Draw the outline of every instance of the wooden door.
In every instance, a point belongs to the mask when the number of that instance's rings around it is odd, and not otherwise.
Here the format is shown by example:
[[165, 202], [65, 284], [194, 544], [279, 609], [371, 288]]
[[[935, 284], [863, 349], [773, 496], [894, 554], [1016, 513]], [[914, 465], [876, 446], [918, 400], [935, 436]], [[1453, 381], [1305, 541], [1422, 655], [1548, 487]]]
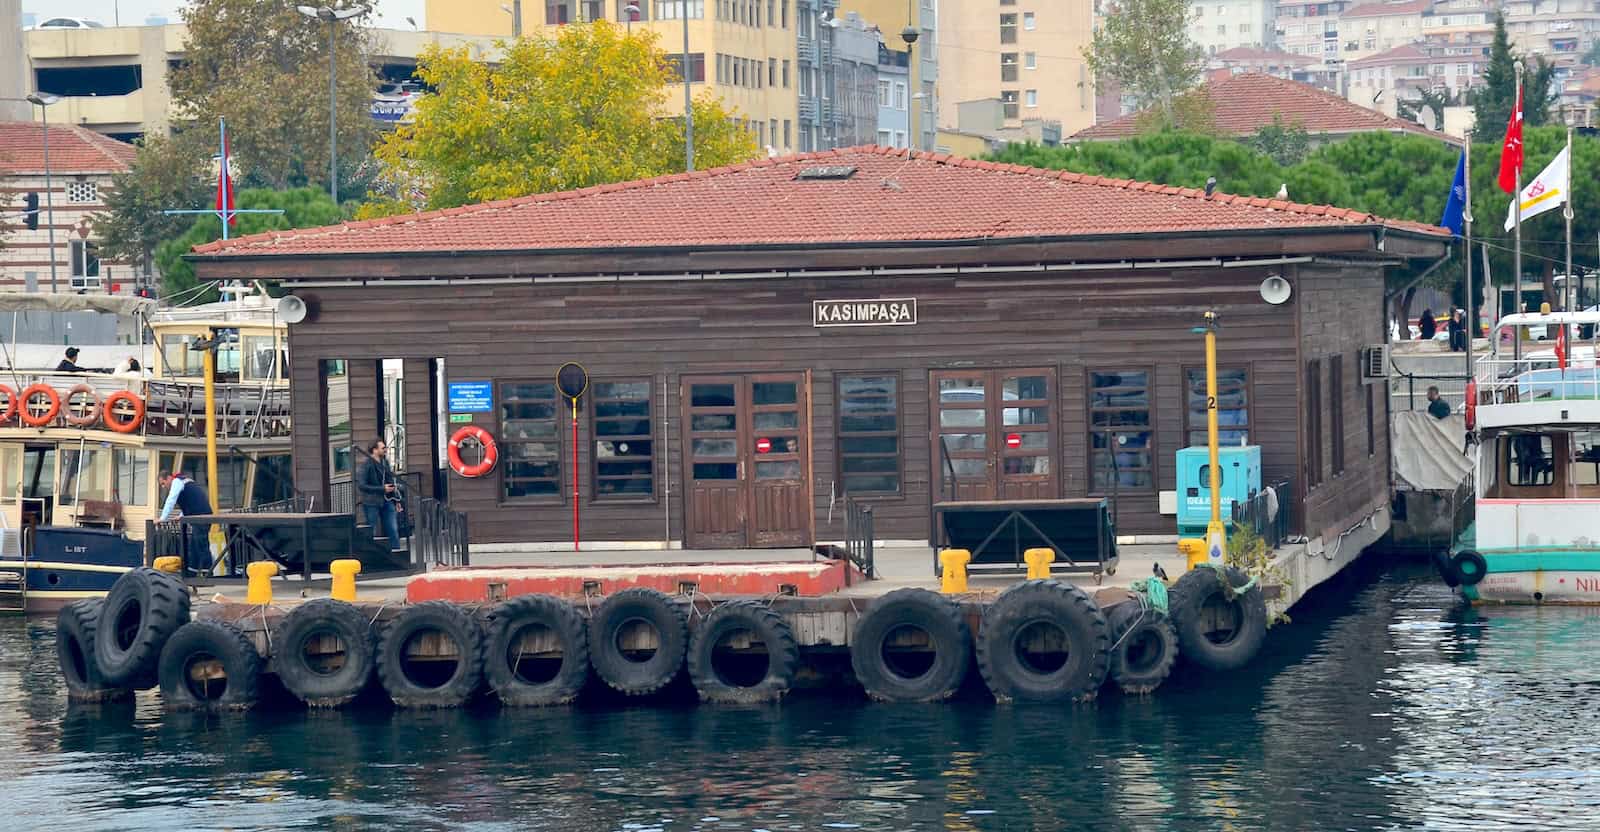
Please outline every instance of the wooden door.
[[686, 458], [686, 546], [697, 548], [726, 548], [807, 546], [811, 543], [813, 517], [811, 507], [807, 375], [798, 373], [685, 377], [682, 383]]
[[967, 501], [1045, 499], [1059, 496], [1059, 466], [1054, 427], [1055, 371], [1049, 368], [987, 370], [945, 370], [932, 372], [933, 411], [935, 415], [933, 458], [936, 501]]

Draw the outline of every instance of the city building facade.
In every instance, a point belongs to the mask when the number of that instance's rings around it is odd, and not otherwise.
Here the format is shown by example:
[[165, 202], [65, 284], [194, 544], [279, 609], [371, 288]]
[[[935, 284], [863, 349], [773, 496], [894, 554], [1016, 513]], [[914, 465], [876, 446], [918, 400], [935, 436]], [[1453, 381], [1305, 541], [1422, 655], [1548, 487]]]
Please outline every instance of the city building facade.
[[878, 53], [877, 101], [878, 107], [876, 144], [888, 147], [907, 148], [912, 137], [910, 114], [911, 95], [910, 76], [910, 52], [888, 48], [883, 38], [879, 40]]
[[[935, 0], [839, 0], [840, 13], [855, 12], [866, 22], [877, 27], [883, 47], [906, 56], [894, 60], [906, 66], [909, 93], [905, 112], [910, 146], [931, 151], [935, 146], [942, 89], [939, 45], [943, 39], [942, 24]], [[908, 44], [903, 35], [908, 30], [915, 34], [915, 41]]]
[[962, 103], [998, 99], [1002, 102], [1002, 128], [1021, 128], [1025, 121], [1056, 122], [1062, 132], [1073, 132], [1095, 123], [1095, 84], [1083, 54], [1092, 39], [1094, 12], [1090, 0], [1038, 3], [1033, 0], [1003, 0], [998, 4], [973, 0], [951, 0], [943, 5], [944, 40], [940, 44], [941, 91], [939, 125], [969, 131], [959, 122]]
[[1276, 46], [1275, 22], [1278, 11], [1277, 0], [1198, 0], [1191, 5], [1192, 10], [1190, 28], [1191, 39], [1209, 55], [1241, 47], [1262, 48]]

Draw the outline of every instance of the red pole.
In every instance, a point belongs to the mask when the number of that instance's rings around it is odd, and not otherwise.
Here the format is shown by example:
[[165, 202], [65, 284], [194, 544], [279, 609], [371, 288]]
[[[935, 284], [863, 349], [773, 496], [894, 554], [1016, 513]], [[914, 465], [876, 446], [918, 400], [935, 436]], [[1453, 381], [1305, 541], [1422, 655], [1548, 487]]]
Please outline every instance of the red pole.
[[578, 432], [577, 409], [577, 398], [573, 396], [572, 400], [573, 460], [573, 476], [574, 492], [573, 515], [574, 552], [579, 551], [579, 489], [578, 466]]

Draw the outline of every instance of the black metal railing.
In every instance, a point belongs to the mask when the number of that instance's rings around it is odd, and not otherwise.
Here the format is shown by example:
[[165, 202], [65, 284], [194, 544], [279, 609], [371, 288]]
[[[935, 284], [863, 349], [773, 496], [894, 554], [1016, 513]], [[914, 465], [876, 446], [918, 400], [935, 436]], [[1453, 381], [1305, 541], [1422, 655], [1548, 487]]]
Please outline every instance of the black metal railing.
[[872, 506], [857, 501], [847, 495], [845, 502], [845, 525], [846, 547], [849, 560], [869, 579], [876, 578], [874, 562], [874, 520]]
[[1464, 400], [1465, 389], [1472, 376], [1465, 374], [1444, 374], [1430, 375], [1396, 371], [1391, 374], [1389, 385], [1392, 410], [1396, 412], [1426, 409], [1428, 405], [1426, 397], [1427, 390], [1431, 385], [1439, 388], [1441, 398], [1445, 399], [1454, 412]]
[[[353, 480], [331, 483], [329, 494], [329, 510], [336, 513], [357, 513], [361, 510], [356, 486]], [[422, 476], [419, 471], [393, 474], [400, 486], [399, 490], [408, 510], [414, 508], [422, 487]]]
[[1269, 549], [1274, 549], [1282, 545], [1289, 537], [1289, 522], [1293, 495], [1289, 480], [1283, 480], [1266, 487], [1248, 500], [1233, 503], [1233, 525], [1235, 529], [1246, 529], [1261, 538]]
[[311, 495], [297, 494], [291, 497], [278, 500], [262, 502], [247, 507], [243, 507], [231, 510], [226, 513], [245, 514], [291, 514], [310, 513], [315, 499]]
[[415, 565], [424, 569], [431, 565], [470, 566], [468, 525], [466, 513], [451, 510], [446, 504], [432, 498], [418, 499], [413, 520], [414, 526], [411, 545]]

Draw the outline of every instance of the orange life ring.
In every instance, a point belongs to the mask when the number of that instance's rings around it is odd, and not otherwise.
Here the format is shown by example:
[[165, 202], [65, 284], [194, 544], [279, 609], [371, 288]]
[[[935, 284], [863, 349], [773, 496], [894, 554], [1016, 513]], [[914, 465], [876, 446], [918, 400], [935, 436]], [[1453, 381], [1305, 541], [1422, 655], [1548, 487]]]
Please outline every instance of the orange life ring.
[[[30, 427], [45, 427], [59, 414], [61, 407], [60, 397], [54, 389], [44, 384], [34, 384], [25, 388], [20, 394], [19, 417], [23, 424]], [[42, 415], [35, 413], [31, 405], [32, 399], [42, 394], [48, 403], [48, 408]]]
[[[97, 392], [89, 384], [81, 383], [72, 387], [68, 392], [64, 400], [65, 421], [71, 426], [80, 428], [92, 426], [100, 417], [101, 401]], [[81, 414], [74, 415], [73, 398], [85, 394], [88, 398], [88, 404], [83, 406]]]
[[[471, 478], [481, 477], [492, 471], [497, 461], [497, 446], [492, 436], [484, 428], [474, 425], [467, 425], [456, 431], [450, 438], [448, 444], [448, 458], [451, 469], [462, 477]], [[476, 464], [467, 464], [461, 456], [460, 443], [467, 439], [473, 439], [483, 447], [483, 459]]]
[[[114, 432], [128, 434], [138, 430], [146, 413], [146, 403], [131, 391], [121, 390], [112, 393], [105, 398], [102, 407], [102, 417], [106, 426]], [[131, 404], [132, 414], [127, 421], [118, 420], [115, 407], [123, 403]]]
[[0, 395], [4, 396], [5, 402], [3, 410], [0, 410], [0, 425], [7, 422], [18, 412], [18, 395], [16, 390], [8, 385], [0, 384]]
[[1478, 401], [1478, 387], [1476, 379], [1470, 379], [1466, 386], [1464, 416], [1465, 414], [1465, 426], [1469, 431], [1475, 429], [1476, 423], [1476, 412]]

